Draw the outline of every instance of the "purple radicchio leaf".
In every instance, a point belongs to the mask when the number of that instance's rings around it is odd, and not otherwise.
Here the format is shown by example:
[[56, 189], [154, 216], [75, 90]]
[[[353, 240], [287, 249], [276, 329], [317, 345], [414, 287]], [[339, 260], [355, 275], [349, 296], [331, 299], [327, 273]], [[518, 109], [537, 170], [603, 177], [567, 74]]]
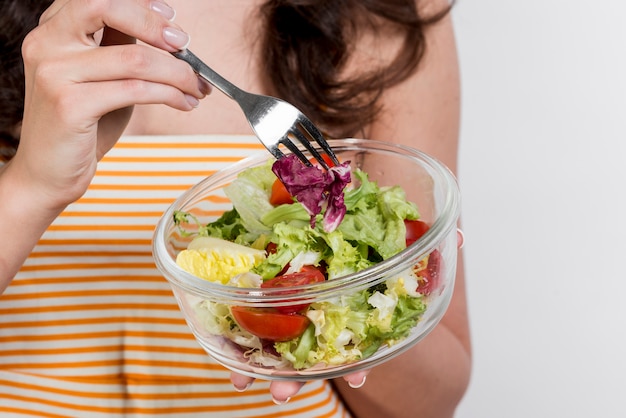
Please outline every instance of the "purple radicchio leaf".
[[301, 203], [311, 217], [311, 227], [315, 227], [316, 217], [325, 207], [324, 220], [324, 230], [331, 233], [342, 221], [346, 211], [343, 191], [345, 187], [351, 180], [351, 170], [348, 162], [331, 167], [329, 171], [325, 171], [316, 166], [305, 166], [295, 155], [291, 154], [277, 160], [271, 168], [274, 173], [286, 187], [287, 191]]

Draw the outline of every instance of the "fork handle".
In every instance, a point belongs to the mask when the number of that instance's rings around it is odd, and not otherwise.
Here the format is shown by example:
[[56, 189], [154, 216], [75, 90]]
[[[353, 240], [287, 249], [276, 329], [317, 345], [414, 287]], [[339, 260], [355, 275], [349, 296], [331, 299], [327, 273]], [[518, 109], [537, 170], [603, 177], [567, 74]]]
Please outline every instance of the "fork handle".
[[233, 100], [243, 91], [224, 78], [212, 69], [188, 49], [184, 49], [171, 53], [176, 57], [188, 63], [193, 68], [196, 73], [209, 82]]

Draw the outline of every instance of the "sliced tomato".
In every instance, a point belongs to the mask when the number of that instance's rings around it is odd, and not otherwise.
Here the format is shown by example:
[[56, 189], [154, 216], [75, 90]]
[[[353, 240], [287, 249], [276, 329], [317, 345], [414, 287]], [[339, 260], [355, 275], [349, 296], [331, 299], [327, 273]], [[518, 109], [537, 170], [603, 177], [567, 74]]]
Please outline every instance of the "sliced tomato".
[[[327, 277], [327, 266], [326, 262], [322, 259], [319, 266], [307, 265], [303, 266], [300, 271], [309, 271], [314, 273], [315, 274], [321, 273], [324, 278], [324, 281]], [[318, 280], [319, 282], [319, 277]]]
[[294, 198], [290, 195], [285, 186], [278, 178], [273, 183], [269, 201], [273, 206], [277, 206], [283, 204], [290, 204], [294, 202]]
[[[432, 293], [440, 285], [440, 271], [442, 267], [441, 253], [436, 249], [430, 253], [427, 260], [423, 260], [415, 266], [415, 271], [418, 276], [418, 286], [417, 291], [425, 295]], [[420, 220], [405, 220], [406, 232], [406, 245], [408, 246], [418, 240], [427, 232], [430, 227], [428, 224]]]
[[286, 314], [280, 313], [271, 308], [260, 308], [233, 306], [231, 309], [232, 315], [241, 328], [262, 339], [272, 341], [287, 341], [298, 337], [303, 334], [310, 322], [306, 316], [297, 313], [291, 314]]
[[[325, 154], [321, 154], [322, 158], [324, 161], [328, 166], [329, 167], [334, 167], [335, 165], [330, 156], [324, 153]], [[316, 165], [318, 164], [316, 160], [313, 158], [312, 157], [309, 161], [313, 164]]]
[[420, 220], [405, 220], [406, 234], [406, 245], [407, 247], [416, 241], [420, 238], [427, 232], [429, 228], [428, 224]]
[[320, 268], [313, 266], [303, 266], [300, 272], [281, 275], [265, 281], [261, 285], [262, 288], [289, 287], [311, 284], [325, 281], [325, 277]]
[[[323, 282], [327, 279], [321, 269], [314, 266], [304, 266], [300, 272], [280, 275], [266, 281], [261, 284], [261, 288], [285, 288]], [[276, 310], [281, 313], [290, 314], [302, 311], [310, 305], [307, 303], [305, 304], [296, 304], [285, 306], [276, 307]], [[281, 294], [291, 294], [297, 291], [292, 290], [290, 291], [281, 292]]]
[[443, 266], [441, 253], [435, 249], [429, 255], [427, 264], [425, 268], [418, 272], [418, 284], [417, 291], [425, 295], [430, 295], [433, 291], [439, 287], [441, 274], [441, 270]]

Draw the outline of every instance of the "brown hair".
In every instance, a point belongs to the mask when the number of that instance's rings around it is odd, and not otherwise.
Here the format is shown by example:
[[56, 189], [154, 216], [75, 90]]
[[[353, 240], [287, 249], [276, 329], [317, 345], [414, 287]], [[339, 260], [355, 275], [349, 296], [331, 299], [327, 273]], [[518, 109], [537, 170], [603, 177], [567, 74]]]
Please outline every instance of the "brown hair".
[[[276, 95], [294, 104], [321, 126], [332, 136], [352, 136], [363, 126], [374, 120], [380, 110], [378, 99], [383, 90], [404, 80], [415, 71], [424, 53], [424, 28], [445, 16], [450, 6], [429, 16], [420, 16], [415, 0], [267, 0], [261, 8], [264, 25], [264, 35], [261, 40], [263, 69]], [[6, 161], [14, 155], [19, 139], [14, 134], [24, 114], [24, 70], [21, 55], [21, 45], [26, 34], [36, 26], [41, 13], [51, 4], [53, 0], [5, 0], [0, 19], [0, 129], [0, 161]], [[401, 32], [404, 42], [395, 58], [380, 68], [369, 68], [350, 78], [343, 76], [343, 71], [353, 49], [353, 42], [359, 34], [360, 24], [365, 22], [374, 32], [386, 26]]]
[[[424, 27], [440, 20], [450, 11], [451, 5], [428, 16], [421, 16], [414, 0], [268, 0], [261, 9], [265, 17], [265, 38], [261, 41], [265, 74], [269, 75], [276, 94], [295, 105], [333, 136], [353, 136], [361, 127], [374, 120], [380, 110], [378, 99], [385, 89], [404, 80], [415, 71], [425, 51]], [[341, 77], [363, 24], [375, 33], [385, 28], [389, 28], [400, 33], [404, 41], [394, 59], [378, 68], [365, 68], [355, 76]]]
[[22, 42], [27, 33], [35, 27], [41, 14], [52, 2], [52, 0], [16, 0], [14, 1], [4, 1], [0, 18], [0, 73], [0, 161], [6, 161], [14, 155], [18, 140], [15, 136], [15, 131], [22, 119], [24, 103], [24, 70], [21, 55], [21, 48]]

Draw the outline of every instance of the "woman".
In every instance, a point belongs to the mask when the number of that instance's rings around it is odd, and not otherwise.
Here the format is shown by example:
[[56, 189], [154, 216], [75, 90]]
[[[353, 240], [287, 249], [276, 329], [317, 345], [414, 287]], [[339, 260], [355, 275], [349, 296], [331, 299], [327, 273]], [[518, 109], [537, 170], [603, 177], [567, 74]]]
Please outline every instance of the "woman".
[[[229, 374], [204, 355], [185, 328], [166, 284], [145, 260], [148, 251], [144, 231], [130, 227], [116, 235], [122, 215], [154, 223], [139, 207], [120, 212], [111, 201], [123, 206], [158, 183], [170, 201], [179, 194], [180, 177], [155, 174], [159, 159], [172, 149], [184, 159], [210, 162], [217, 150], [197, 134], [246, 135], [251, 132], [237, 105], [219, 93], [209, 95], [211, 88], [197, 78], [188, 65], [166, 53], [188, 46], [234, 83], [249, 91], [281, 96], [303, 110], [332, 137], [353, 136], [405, 143], [434, 155], [455, 171], [458, 134], [458, 68], [447, 2], [443, 0], [352, 1], [204, 0], [163, 2], [159, 0], [57, 0], [42, 14], [38, 27], [26, 37], [23, 48], [25, 88], [23, 115], [15, 91], [21, 92], [14, 70], [20, 66], [5, 58], [48, 1], [4, 0], [13, 35], [3, 40], [3, 72], [14, 76], [3, 80], [2, 151], [8, 161], [0, 170], [0, 236], [7, 237], [0, 245], [0, 287], [6, 290], [1, 299], [3, 351], [0, 355], [0, 410], [11, 413], [104, 416], [118, 415], [315, 416], [411, 416], [451, 417], [467, 386], [470, 368], [470, 350], [462, 264], [453, 301], [443, 321], [425, 340], [405, 354], [371, 371], [365, 385], [365, 372], [327, 383], [257, 382], [237, 374], [230, 377], [237, 393], [223, 389]], [[124, 187], [109, 184], [126, 172]], [[96, 274], [92, 262], [105, 254]], [[84, 225], [95, 219], [104, 223], [94, 226]], [[184, 178], [190, 184], [202, 177]], [[155, 213], [168, 206], [162, 202]], [[18, 140], [19, 148], [9, 161]], [[143, 167], [150, 177], [146, 184]]]

